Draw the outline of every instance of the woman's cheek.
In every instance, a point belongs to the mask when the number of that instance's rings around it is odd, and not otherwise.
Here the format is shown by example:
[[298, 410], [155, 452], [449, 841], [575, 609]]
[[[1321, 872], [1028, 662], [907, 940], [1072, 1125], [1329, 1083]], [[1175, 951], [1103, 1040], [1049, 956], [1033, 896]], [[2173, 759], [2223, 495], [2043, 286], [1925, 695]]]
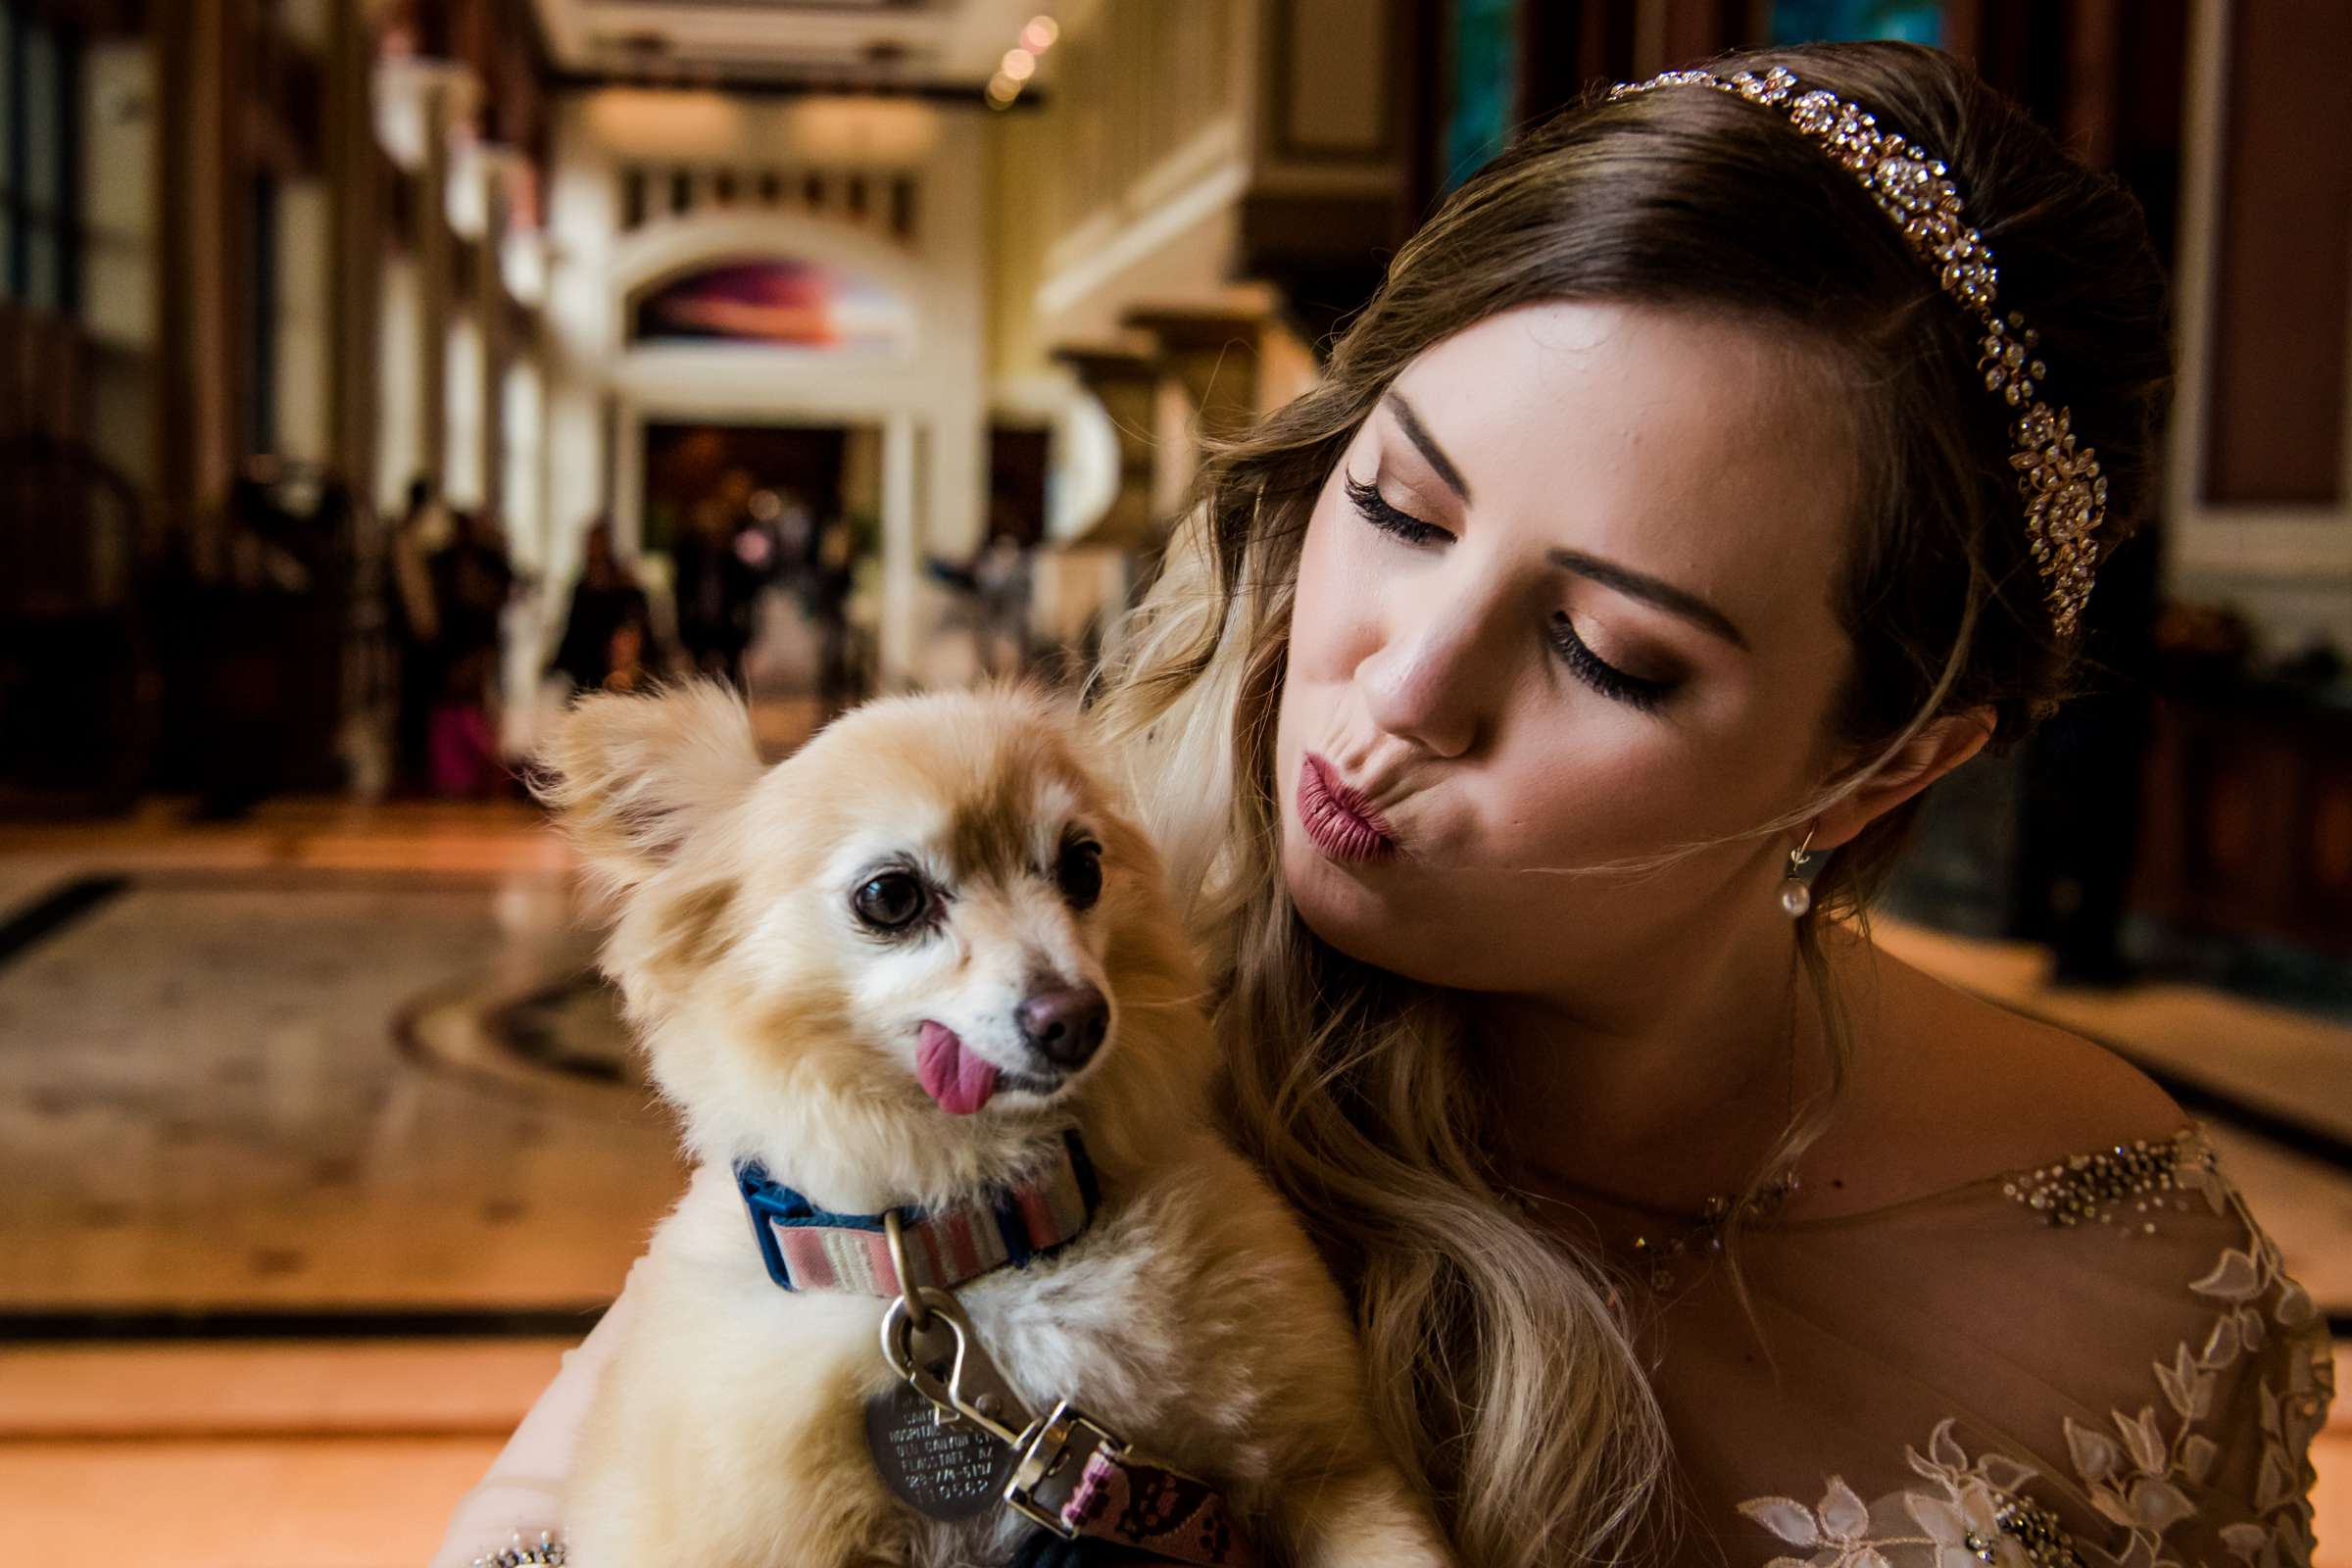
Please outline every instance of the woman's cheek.
[[1377, 593], [1380, 585], [1339, 524], [1319, 508], [1304, 544], [1293, 612], [1291, 663], [1293, 674], [1310, 681], [1330, 682], [1348, 679], [1358, 664], [1378, 650]]
[[[1685, 781], [1645, 764], [1638, 750], [1613, 749], [1596, 736], [1581, 744], [1552, 744], [1508, 760], [1491, 777], [1480, 816], [1493, 825], [1488, 834], [1494, 864], [1571, 865], [1617, 858], [1660, 837], [1680, 818], [1673, 801], [1684, 793]], [[1553, 714], [1552, 728], [1559, 729], [1561, 715]]]

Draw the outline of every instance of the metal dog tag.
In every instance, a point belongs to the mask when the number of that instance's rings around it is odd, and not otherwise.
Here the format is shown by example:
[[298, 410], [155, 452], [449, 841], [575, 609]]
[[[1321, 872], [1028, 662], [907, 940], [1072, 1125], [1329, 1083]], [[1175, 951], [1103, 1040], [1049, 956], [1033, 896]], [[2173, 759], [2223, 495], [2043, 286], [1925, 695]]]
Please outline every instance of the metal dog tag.
[[874, 1464], [887, 1490], [925, 1517], [945, 1523], [970, 1519], [998, 1505], [1020, 1454], [964, 1419], [942, 1424], [935, 1405], [908, 1384], [901, 1383], [867, 1400], [864, 1413], [867, 1438]]

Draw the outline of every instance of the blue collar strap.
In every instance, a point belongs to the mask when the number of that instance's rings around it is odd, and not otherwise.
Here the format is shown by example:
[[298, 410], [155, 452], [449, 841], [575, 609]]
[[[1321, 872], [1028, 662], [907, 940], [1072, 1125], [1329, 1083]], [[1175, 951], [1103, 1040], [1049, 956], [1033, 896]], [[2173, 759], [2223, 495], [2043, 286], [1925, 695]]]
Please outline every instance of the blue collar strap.
[[830, 1291], [883, 1298], [900, 1296], [905, 1286], [953, 1288], [1001, 1266], [1019, 1267], [1067, 1244], [1088, 1227], [1101, 1201], [1095, 1173], [1076, 1130], [1064, 1131], [1053, 1156], [1026, 1179], [932, 1212], [911, 1206], [898, 1210], [911, 1281], [901, 1282], [892, 1263], [882, 1214], [844, 1214], [827, 1211], [773, 1179], [757, 1160], [739, 1163], [734, 1171], [768, 1274], [785, 1291]]

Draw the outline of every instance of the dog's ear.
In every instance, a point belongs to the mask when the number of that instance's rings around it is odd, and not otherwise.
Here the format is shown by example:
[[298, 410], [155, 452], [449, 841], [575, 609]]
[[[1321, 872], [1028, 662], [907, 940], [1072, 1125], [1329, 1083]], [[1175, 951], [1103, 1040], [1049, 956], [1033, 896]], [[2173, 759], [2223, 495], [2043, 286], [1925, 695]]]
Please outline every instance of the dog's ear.
[[740, 798], [762, 773], [746, 708], [731, 689], [696, 681], [645, 697], [594, 693], [564, 713], [534, 760], [532, 786], [577, 848], [593, 873], [617, 893], [634, 886], [664, 866], [698, 826]]

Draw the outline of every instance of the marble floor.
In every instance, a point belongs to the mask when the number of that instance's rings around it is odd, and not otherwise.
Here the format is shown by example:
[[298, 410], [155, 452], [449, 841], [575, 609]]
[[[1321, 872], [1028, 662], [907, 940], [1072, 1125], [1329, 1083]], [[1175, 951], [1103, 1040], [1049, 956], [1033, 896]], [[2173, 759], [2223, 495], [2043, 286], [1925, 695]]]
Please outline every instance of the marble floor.
[[[617, 1281], [682, 1180], [664, 1119], [636, 1076], [575, 923], [566, 858], [528, 809], [287, 803], [231, 825], [191, 825], [167, 808], [105, 826], [0, 830], [0, 1561], [74, 1562], [131, 1542], [144, 1568], [391, 1568], [422, 1562], [446, 1513]], [[1883, 924], [1886, 945], [1957, 984], [2110, 1042], [2187, 1091], [2296, 1271], [2340, 1326], [2352, 1318], [2352, 1030], [2183, 986], [2084, 994], [2048, 987], [2037, 952]], [[2323, 1563], [2352, 1568], [2352, 1411], [2342, 1411], [2323, 1449]]]
[[590, 1309], [608, 1298], [677, 1184], [668, 1129], [638, 1084], [489, 1073], [431, 1042], [464, 1021], [579, 971], [584, 962], [561, 875], [248, 870], [144, 872], [10, 965], [0, 989], [0, 1230], [14, 1239], [0, 1288], [0, 1312], [383, 1308]]

